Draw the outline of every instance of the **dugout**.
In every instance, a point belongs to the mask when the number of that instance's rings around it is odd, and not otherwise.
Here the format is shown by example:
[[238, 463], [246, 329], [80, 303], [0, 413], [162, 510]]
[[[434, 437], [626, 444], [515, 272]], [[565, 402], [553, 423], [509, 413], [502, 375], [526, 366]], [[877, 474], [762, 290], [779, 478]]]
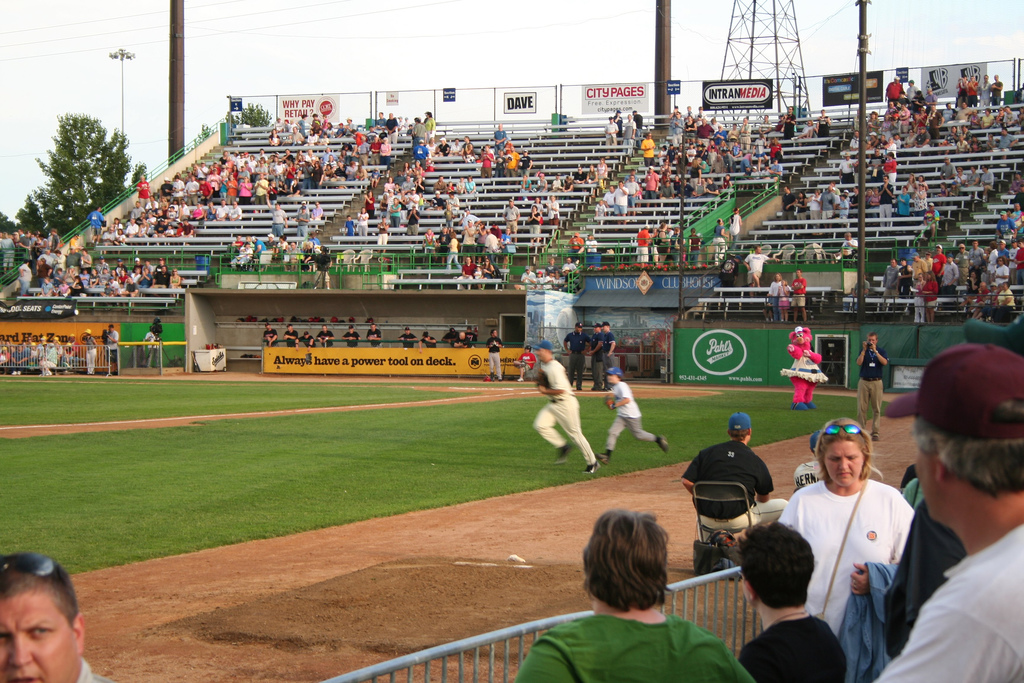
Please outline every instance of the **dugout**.
[[[352, 318], [357, 330], [364, 338], [370, 317], [383, 331], [386, 339], [395, 339], [407, 324], [418, 337], [426, 329], [439, 340], [450, 326], [462, 331], [467, 326], [478, 327], [481, 340], [495, 327], [506, 344], [520, 344], [526, 339], [526, 292], [521, 290], [422, 291], [366, 290], [248, 290], [196, 289], [187, 291], [185, 299], [185, 334], [187, 357], [192, 358], [192, 352], [216, 345], [227, 349], [227, 371], [259, 372], [263, 320], [284, 319], [273, 324], [281, 335], [292, 317], [300, 319], [293, 323], [300, 334], [308, 329], [314, 336], [325, 323], [339, 340]], [[324, 319], [324, 323], [307, 321], [316, 317]]]

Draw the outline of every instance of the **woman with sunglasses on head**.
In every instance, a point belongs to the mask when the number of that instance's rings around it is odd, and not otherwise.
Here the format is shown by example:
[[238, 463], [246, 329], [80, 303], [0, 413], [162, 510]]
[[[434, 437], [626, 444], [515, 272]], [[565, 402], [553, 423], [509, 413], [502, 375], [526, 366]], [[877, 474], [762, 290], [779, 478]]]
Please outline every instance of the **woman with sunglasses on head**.
[[796, 491], [779, 520], [799, 532], [811, 545], [815, 558], [815, 567], [808, 590], [807, 609], [812, 615], [821, 615], [838, 636], [851, 594], [866, 595], [871, 591], [867, 563], [894, 564], [899, 562], [913, 516], [913, 510], [897, 489], [869, 478], [873, 471], [871, 438], [853, 419], [840, 418], [829, 422], [822, 428], [815, 450], [821, 480]]

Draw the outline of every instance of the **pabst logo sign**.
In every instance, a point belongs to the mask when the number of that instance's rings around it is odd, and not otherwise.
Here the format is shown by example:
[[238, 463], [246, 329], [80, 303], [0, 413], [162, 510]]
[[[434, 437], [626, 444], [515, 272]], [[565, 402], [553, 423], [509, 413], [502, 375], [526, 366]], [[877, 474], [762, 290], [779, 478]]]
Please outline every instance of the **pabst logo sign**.
[[744, 364], [747, 358], [747, 351], [744, 341], [735, 333], [725, 330], [713, 330], [704, 333], [695, 340], [692, 349], [692, 356], [695, 363], [700, 369], [711, 375], [729, 375], [739, 370]]

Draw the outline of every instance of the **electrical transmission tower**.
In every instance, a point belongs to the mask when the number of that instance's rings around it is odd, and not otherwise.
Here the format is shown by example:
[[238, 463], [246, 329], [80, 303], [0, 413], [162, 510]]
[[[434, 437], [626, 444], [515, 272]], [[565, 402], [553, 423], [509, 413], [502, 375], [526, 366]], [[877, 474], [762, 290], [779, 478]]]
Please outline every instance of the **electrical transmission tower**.
[[783, 111], [789, 106], [809, 108], [800, 41], [793, 0], [734, 0], [733, 10], [722, 72], [722, 79], [768, 79], [773, 82], [778, 110]]

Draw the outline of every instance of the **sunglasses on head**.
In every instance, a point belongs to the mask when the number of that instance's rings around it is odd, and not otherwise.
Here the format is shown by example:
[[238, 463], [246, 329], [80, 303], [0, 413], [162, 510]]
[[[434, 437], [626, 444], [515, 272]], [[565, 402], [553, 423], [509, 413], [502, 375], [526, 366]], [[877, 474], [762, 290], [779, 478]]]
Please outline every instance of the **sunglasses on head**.
[[834, 435], [839, 434], [842, 430], [848, 434], [859, 434], [863, 432], [857, 424], [847, 424], [843, 425], [833, 424], [824, 428], [823, 433], [829, 435]]
[[28, 552], [4, 556], [0, 554], [0, 574], [11, 569], [24, 574], [30, 574], [40, 577], [48, 577], [56, 571], [57, 565], [53, 559], [41, 554]]

